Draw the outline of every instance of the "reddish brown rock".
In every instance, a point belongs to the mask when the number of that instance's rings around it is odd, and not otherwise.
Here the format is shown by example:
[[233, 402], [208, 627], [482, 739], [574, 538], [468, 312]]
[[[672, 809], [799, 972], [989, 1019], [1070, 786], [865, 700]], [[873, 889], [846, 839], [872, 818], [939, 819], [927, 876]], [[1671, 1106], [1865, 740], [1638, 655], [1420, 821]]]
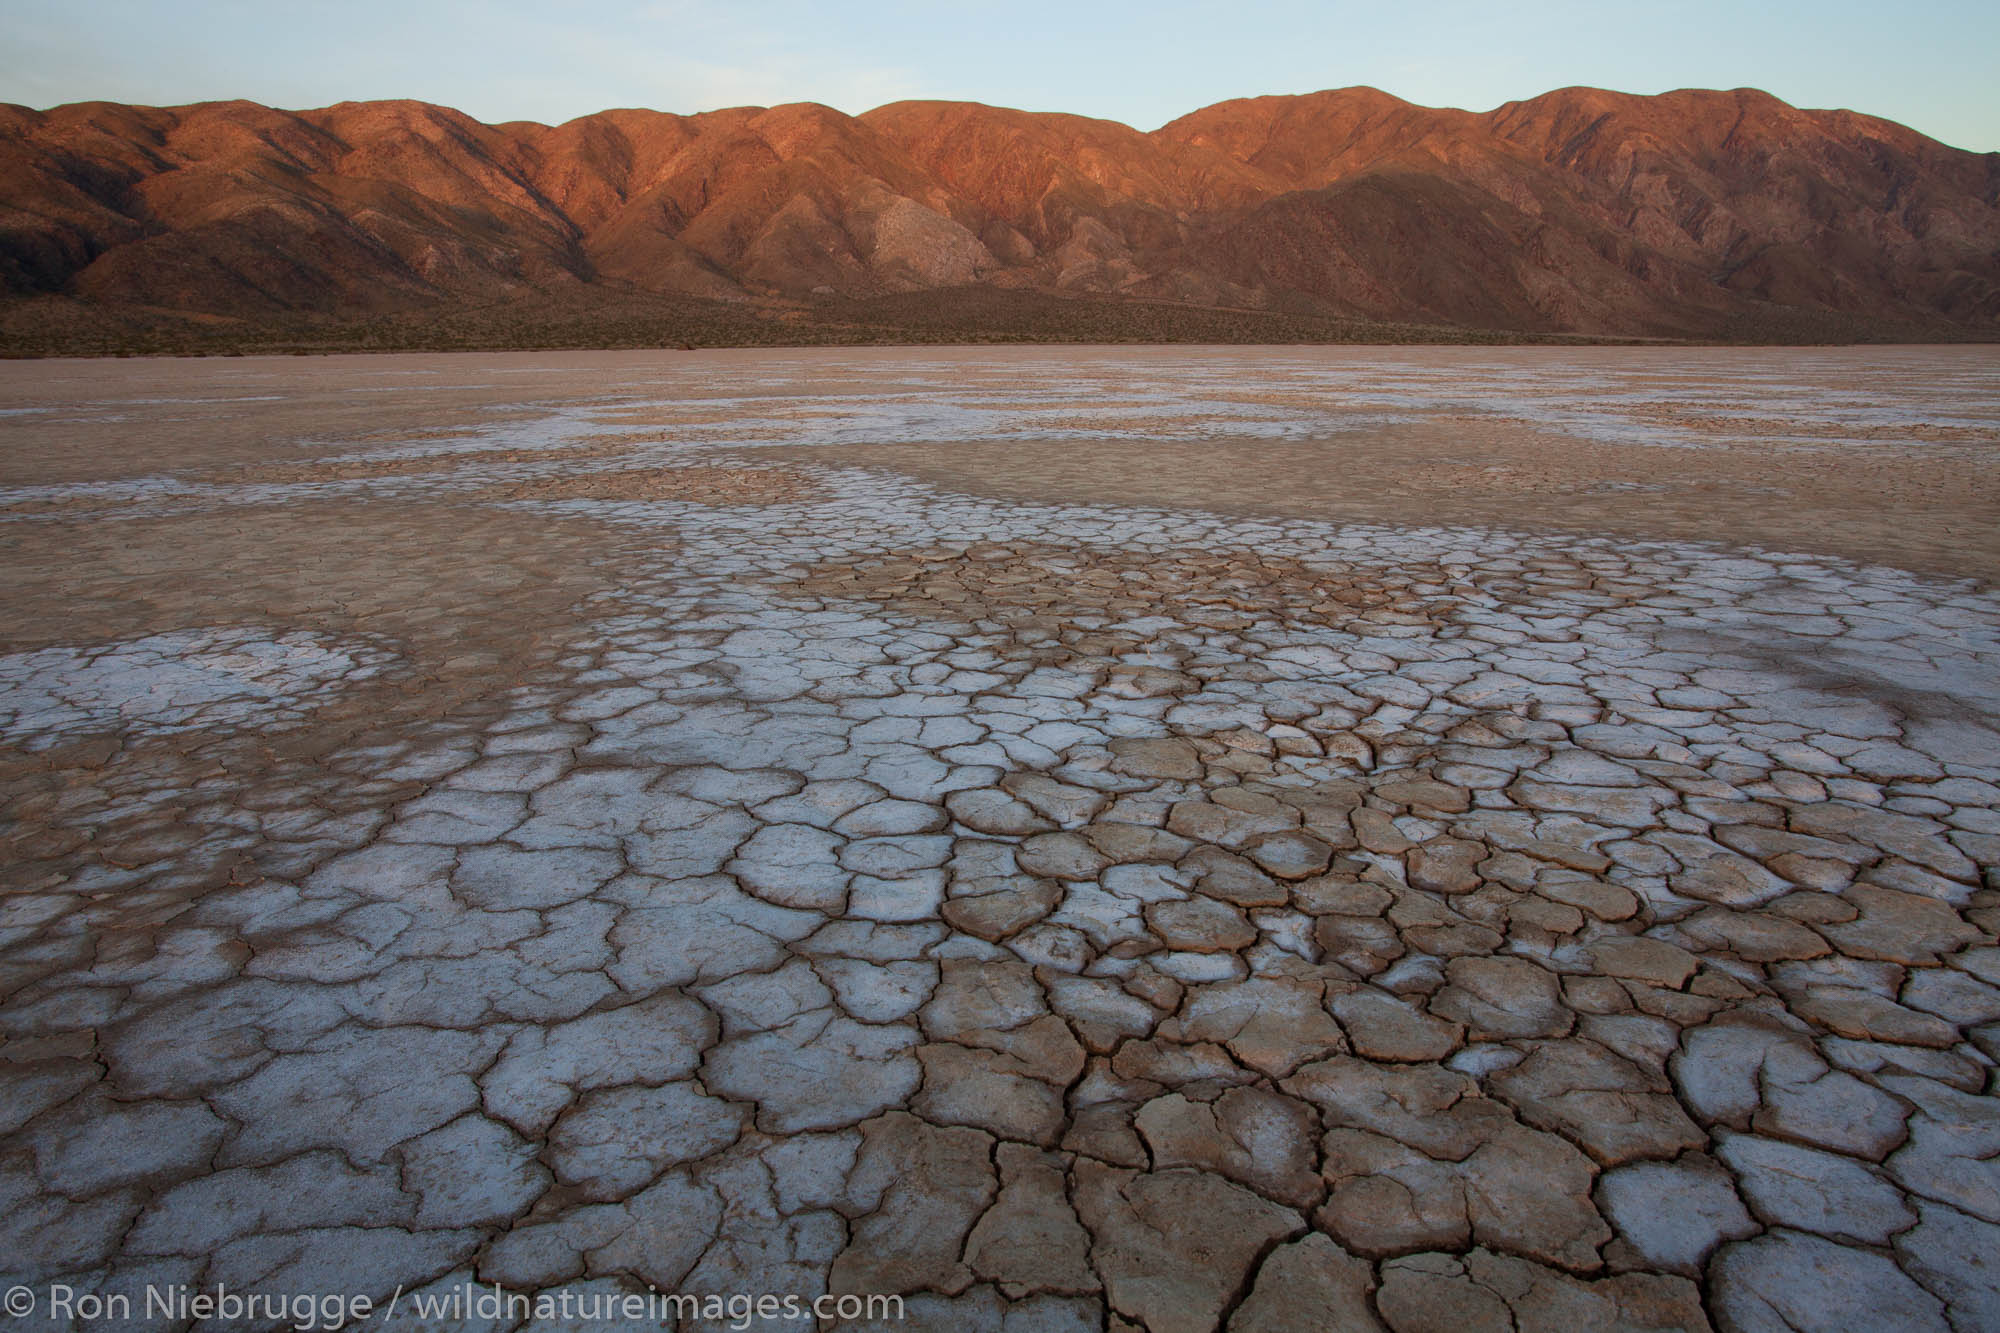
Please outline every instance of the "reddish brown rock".
[[[559, 125], [480, 123], [451, 109], [407, 101], [351, 103], [294, 113], [234, 100], [166, 109], [82, 103], [41, 112], [13, 106], [0, 121], [0, 188], [16, 219], [0, 250], [0, 284], [9, 295], [58, 293], [127, 313], [150, 307], [272, 321], [309, 312], [347, 318], [549, 297], [608, 308], [630, 290], [742, 302], [754, 293], [875, 295], [983, 285], [1267, 306], [1290, 303], [1336, 315], [1514, 329], [1753, 336], [1758, 328], [1993, 330], [2000, 235], [1985, 161], [1888, 122], [1843, 111], [1802, 111], [1754, 90], [1675, 92], [1652, 98], [1570, 87], [1481, 114], [1417, 107], [1368, 88], [1218, 103], [1149, 134], [1106, 121], [947, 102], [900, 102], [854, 118], [811, 103], [684, 115], [610, 110]], [[1837, 811], [1811, 831], [1870, 842], [1962, 878], [1970, 862], [1884, 811]], [[1464, 789], [1413, 776], [1393, 799], [1442, 813], [1466, 809]], [[1171, 746], [1130, 756], [1146, 775], [1196, 777], [1186, 751]], [[1343, 733], [1336, 751], [1370, 763], [1367, 743]]]

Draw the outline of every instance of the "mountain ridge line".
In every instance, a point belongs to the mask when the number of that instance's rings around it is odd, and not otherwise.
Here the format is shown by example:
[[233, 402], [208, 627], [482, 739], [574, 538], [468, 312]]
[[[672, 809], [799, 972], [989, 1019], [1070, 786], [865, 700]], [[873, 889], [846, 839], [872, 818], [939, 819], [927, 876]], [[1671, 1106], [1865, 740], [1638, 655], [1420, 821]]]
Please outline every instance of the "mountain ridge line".
[[481, 122], [450, 108], [403, 99], [284, 111], [241, 100], [156, 108], [95, 101], [39, 110], [0, 104], [0, 346], [15, 351], [105, 350], [116, 341], [335, 339], [390, 345], [461, 345], [541, 327], [561, 346], [615, 339], [713, 341], [1067, 340], [1072, 332], [1176, 336], [1244, 326], [1249, 341], [1494, 337], [1754, 341], [1981, 340], [2000, 338], [2000, 153], [1969, 153], [1859, 111], [1798, 109], [1753, 88], [1635, 95], [1579, 86], [1477, 112], [1420, 106], [1371, 88], [1225, 100], [1144, 132], [1114, 121], [945, 101], [899, 101], [853, 116], [810, 102], [682, 114], [617, 108], [561, 122]]

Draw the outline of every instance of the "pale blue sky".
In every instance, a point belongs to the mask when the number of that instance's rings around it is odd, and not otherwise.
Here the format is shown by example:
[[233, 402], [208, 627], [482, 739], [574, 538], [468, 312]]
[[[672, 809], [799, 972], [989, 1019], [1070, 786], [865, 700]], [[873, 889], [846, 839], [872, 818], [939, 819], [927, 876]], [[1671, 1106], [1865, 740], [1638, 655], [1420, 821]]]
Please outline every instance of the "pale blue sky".
[[2000, 5], [1990, 0], [1782, 3], [1665, 0], [1634, 6], [1567, 0], [1174, 3], [1005, 0], [983, 3], [608, 0], [592, 3], [361, 0], [321, 5], [249, 0], [0, 0], [0, 99], [40, 107], [88, 98], [165, 104], [239, 96], [294, 109], [353, 99], [412, 97], [456, 106], [481, 119], [560, 121], [615, 105], [684, 111], [812, 99], [852, 113], [901, 98], [938, 97], [1108, 117], [1148, 130], [1192, 109], [1231, 97], [1369, 84], [1419, 103], [1482, 109], [1575, 83], [1649, 93], [1680, 87], [1757, 86], [1804, 107], [1846, 107], [1888, 117], [1966, 149], [2000, 151]]

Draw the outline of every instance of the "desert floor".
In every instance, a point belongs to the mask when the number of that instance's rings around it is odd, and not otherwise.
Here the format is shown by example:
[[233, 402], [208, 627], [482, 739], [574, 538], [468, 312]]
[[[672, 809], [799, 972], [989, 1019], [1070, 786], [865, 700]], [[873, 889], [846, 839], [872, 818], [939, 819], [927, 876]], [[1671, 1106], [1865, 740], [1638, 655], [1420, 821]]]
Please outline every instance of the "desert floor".
[[904, 1295], [906, 1329], [2000, 1329], [2000, 353], [1992, 349], [921, 349], [0, 362], [0, 1285], [28, 1291], [27, 1328], [64, 1326], [51, 1293], [189, 1289], [372, 1297], [378, 1327], [659, 1327], [658, 1318], [417, 1317], [473, 1281], [514, 1294]]

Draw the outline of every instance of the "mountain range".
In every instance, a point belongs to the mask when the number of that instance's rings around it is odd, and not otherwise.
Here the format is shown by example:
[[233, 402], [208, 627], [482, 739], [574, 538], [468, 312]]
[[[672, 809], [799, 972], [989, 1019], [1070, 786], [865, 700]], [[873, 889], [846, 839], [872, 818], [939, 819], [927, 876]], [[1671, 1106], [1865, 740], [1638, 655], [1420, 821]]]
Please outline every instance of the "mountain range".
[[1535, 335], [1695, 338], [2000, 338], [2000, 154], [1959, 151], [1889, 121], [1847, 111], [1803, 110], [1751, 89], [1639, 96], [1572, 87], [1482, 113], [1417, 106], [1369, 88], [1221, 102], [1147, 133], [1110, 121], [951, 102], [899, 102], [854, 117], [814, 103], [681, 114], [615, 109], [561, 124], [482, 123], [450, 108], [410, 101], [361, 102], [294, 112], [238, 101], [165, 108], [82, 102], [45, 111], [0, 104], [0, 337], [54, 327], [273, 328], [435, 320], [485, 309], [709, 311], [714, 320], [810, 323], [984, 299], [992, 310], [1032, 303], [1191, 312], [1222, 309], [1285, 319]]

